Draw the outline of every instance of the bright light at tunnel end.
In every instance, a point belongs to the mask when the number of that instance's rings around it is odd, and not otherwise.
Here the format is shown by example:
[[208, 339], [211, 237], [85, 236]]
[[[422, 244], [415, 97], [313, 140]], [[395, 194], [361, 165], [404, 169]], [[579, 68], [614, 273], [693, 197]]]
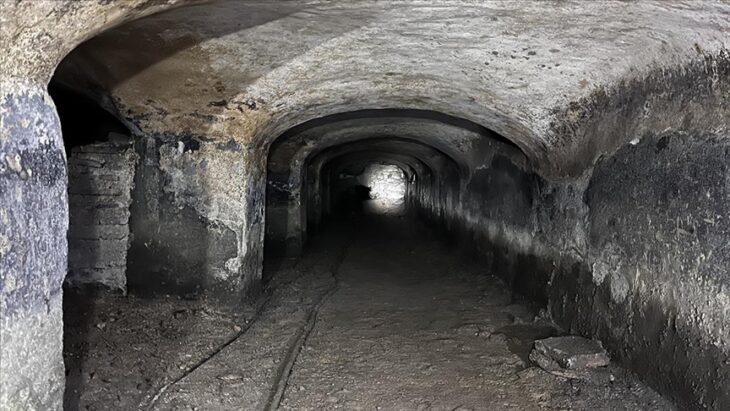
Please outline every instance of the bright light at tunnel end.
[[403, 211], [406, 186], [406, 177], [403, 171], [395, 165], [374, 163], [367, 166], [360, 177], [360, 183], [370, 188], [371, 199], [366, 206], [366, 212], [373, 214], [399, 214]]

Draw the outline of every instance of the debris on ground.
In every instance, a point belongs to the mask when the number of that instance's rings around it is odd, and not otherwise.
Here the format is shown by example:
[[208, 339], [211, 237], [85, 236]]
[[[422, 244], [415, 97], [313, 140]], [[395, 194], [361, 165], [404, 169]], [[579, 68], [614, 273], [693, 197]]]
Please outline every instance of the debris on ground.
[[610, 362], [610, 357], [600, 341], [577, 336], [561, 336], [559, 337], [552, 337], [535, 341], [533, 349], [530, 354], [529, 359], [545, 371], [568, 378], [584, 378], [588, 375], [585, 371], [591, 369], [608, 366]]

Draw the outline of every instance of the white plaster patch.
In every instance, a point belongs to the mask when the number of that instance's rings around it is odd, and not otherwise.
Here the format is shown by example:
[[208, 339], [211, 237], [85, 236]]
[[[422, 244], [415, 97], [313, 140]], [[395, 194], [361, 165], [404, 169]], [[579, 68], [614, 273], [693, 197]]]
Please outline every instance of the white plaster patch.
[[6, 236], [2, 234], [0, 234], [0, 258], [3, 258], [10, 249], [11, 247], [11, 243], [10, 239]]
[[609, 273], [611, 269], [609, 265], [602, 261], [598, 261], [592, 264], [592, 276], [594, 284], [599, 285], [603, 284], [606, 277]]
[[238, 257], [234, 257], [229, 259], [228, 259], [225, 264], [226, 269], [231, 273], [236, 275], [239, 271], [241, 267], [241, 261]]
[[22, 171], [22, 167], [20, 155], [16, 154], [6, 156], [5, 159], [8, 166], [11, 170], [17, 173], [19, 173]]
[[628, 295], [630, 286], [625, 276], [618, 271], [619, 270], [614, 270], [611, 274], [611, 278], [610, 287], [611, 297], [614, 302], [621, 303], [625, 300], [627, 295]]

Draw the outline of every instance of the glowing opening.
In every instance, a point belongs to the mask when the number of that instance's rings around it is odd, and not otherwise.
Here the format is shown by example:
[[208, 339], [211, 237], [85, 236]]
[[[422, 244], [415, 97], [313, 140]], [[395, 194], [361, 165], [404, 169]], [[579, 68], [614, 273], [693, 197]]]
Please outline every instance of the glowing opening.
[[371, 200], [366, 202], [365, 211], [370, 213], [379, 214], [384, 214], [399, 213], [403, 210], [406, 187], [406, 177], [403, 171], [399, 167], [389, 164], [369, 164], [359, 178], [360, 183], [370, 188], [370, 194]]

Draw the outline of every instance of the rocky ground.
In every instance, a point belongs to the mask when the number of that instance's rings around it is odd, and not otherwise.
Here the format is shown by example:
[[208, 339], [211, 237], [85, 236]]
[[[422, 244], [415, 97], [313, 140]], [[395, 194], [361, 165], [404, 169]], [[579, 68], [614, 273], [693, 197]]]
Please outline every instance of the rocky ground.
[[249, 306], [240, 315], [213, 311], [192, 300], [181, 300], [173, 297], [145, 298], [100, 294], [94, 296], [66, 291], [64, 305], [64, 353], [67, 381], [64, 402], [65, 410], [127, 410], [136, 409], [147, 401], [159, 387], [177, 378], [219, 349], [225, 343], [236, 337], [255, 312]]
[[128, 409], [191, 410], [268, 409], [301, 410], [484, 410], [533, 409], [668, 410], [674, 407], [622, 368], [612, 365], [581, 373], [580, 378], [570, 378], [538, 368], [528, 359], [535, 340], [562, 333], [532, 307], [513, 296], [504, 284], [468, 261], [429, 231], [403, 216], [362, 216], [351, 225], [338, 225], [316, 240], [302, 261], [281, 265], [262, 304], [236, 315], [210, 311], [194, 300], [100, 296], [96, 300], [67, 294], [66, 318], [67, 409]]

